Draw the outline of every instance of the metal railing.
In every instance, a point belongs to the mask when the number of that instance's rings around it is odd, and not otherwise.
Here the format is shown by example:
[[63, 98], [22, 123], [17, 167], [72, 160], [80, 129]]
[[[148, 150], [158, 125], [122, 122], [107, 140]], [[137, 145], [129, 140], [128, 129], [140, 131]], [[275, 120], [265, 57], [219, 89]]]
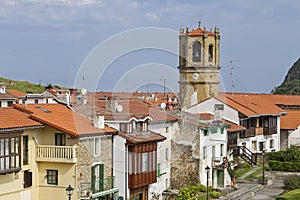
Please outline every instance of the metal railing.
[[100, 192], [112, 189], [115, 187], [115, 178], [114, 176], [110, 176], [103, 179], [100, 179], [97, 184], [95, 182], [95, 188], [92, 188], [92, 183], [90, 182], [80, 182], [80, 196], [83, 197], [88, 197], [94, 193]]

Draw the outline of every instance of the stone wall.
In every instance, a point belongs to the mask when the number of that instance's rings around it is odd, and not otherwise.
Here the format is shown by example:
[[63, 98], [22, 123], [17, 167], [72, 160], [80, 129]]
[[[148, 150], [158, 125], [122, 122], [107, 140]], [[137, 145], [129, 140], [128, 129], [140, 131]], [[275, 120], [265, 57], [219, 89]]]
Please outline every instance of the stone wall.
[[176, 144], [173, 140], [171, 143], [172, 154], [171, 173], [171, 180], [170, 178], [171, 185], [171, 189], [176, 190], [180, 189], [189, 185], [192, 185], [199, 184], [199, 160], [193, 157], [193, 153], [192, 146], [188, 145], [180, 144]]

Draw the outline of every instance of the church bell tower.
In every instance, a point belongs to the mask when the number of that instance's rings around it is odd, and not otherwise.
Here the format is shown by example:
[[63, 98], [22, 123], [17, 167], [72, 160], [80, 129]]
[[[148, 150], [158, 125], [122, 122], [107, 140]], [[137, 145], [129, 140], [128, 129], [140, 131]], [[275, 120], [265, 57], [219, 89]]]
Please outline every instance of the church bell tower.
[[188, 26], [185, 30], [181, 28], [179, 38], [179, 76], [180, 104], [181, 108], [187, 108], [210, 97], [214, 96], [218, 94], [218, 90], [219, 80], [218, 76], [220, 68], [219, 64], [220, 50], [220, 34], [219, 30], [216, 26], [213, 30], [207, 31], [205, 27], [201, 28], [199, 23], [197, 29], [189, 30]]

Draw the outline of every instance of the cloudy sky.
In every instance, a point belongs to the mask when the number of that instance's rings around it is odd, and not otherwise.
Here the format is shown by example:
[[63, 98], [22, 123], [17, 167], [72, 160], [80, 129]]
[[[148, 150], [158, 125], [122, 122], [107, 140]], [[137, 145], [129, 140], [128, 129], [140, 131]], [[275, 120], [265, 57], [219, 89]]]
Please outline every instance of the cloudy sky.
[[[77, 81], [87, 88], [107, 91], [112, 90], [129, 90], [141, 88], [148, 84], [157, 85], [162, 85], [165, 79], [166, 87], [171, 90], [178, 90], [178, 77], [177, 70], [178, 60], [176, 51], [178, 46], [177, 35], [180, 27], [197, 28], [197, 22], [201, 19], [201, 25], [209, 29], [217, 25], [221, 32], [221, 90], [231, 91], [232, 85], [230, 73], [230, 61], [233, 61], [233, 74], [234, 92], [247, 92], [268, 93], [276, 86], [280, 85], [289, 68], [300, 56], [300, 22], [300, 4], [298, 0], [226, 0], [164, 1], [160, 0], [146, 1], [124, 0], [1, 0], [0, 15], [0, 61], [1, 77], [17, 80], [26, 80], [44, 85], [48, 83], [71, 87]], [[83, 68], [91, 67], [90, 59], [94, 66], [86, 73], [80, 74]], [[88, 86], [89, 81], [95, 82], [93, 88]], [[94, 72], [101, 68], [100, 72]], [[95, 80], [92, 75], [97, 76]]]

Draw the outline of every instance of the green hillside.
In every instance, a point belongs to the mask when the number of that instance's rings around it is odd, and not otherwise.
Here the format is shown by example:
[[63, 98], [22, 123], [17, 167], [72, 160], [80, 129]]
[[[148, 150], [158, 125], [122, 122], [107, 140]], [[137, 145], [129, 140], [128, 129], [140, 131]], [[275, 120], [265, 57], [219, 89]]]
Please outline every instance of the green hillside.
[[300, 57], [293, 65], [289, 70], [283, 82], [280, 86], [274, 88], [272, 91], [273, 94], [287, 94], [300, 95]]
[[45, 88], [44, 88], [45, 86], [34, 84], [27, 81], [20, 81], [12, 80], [4, 78], [0, 78], [0, 85], [5, 85], [7, 89], [14, 89], [24, 93], [39, 93], [43, 92]]

